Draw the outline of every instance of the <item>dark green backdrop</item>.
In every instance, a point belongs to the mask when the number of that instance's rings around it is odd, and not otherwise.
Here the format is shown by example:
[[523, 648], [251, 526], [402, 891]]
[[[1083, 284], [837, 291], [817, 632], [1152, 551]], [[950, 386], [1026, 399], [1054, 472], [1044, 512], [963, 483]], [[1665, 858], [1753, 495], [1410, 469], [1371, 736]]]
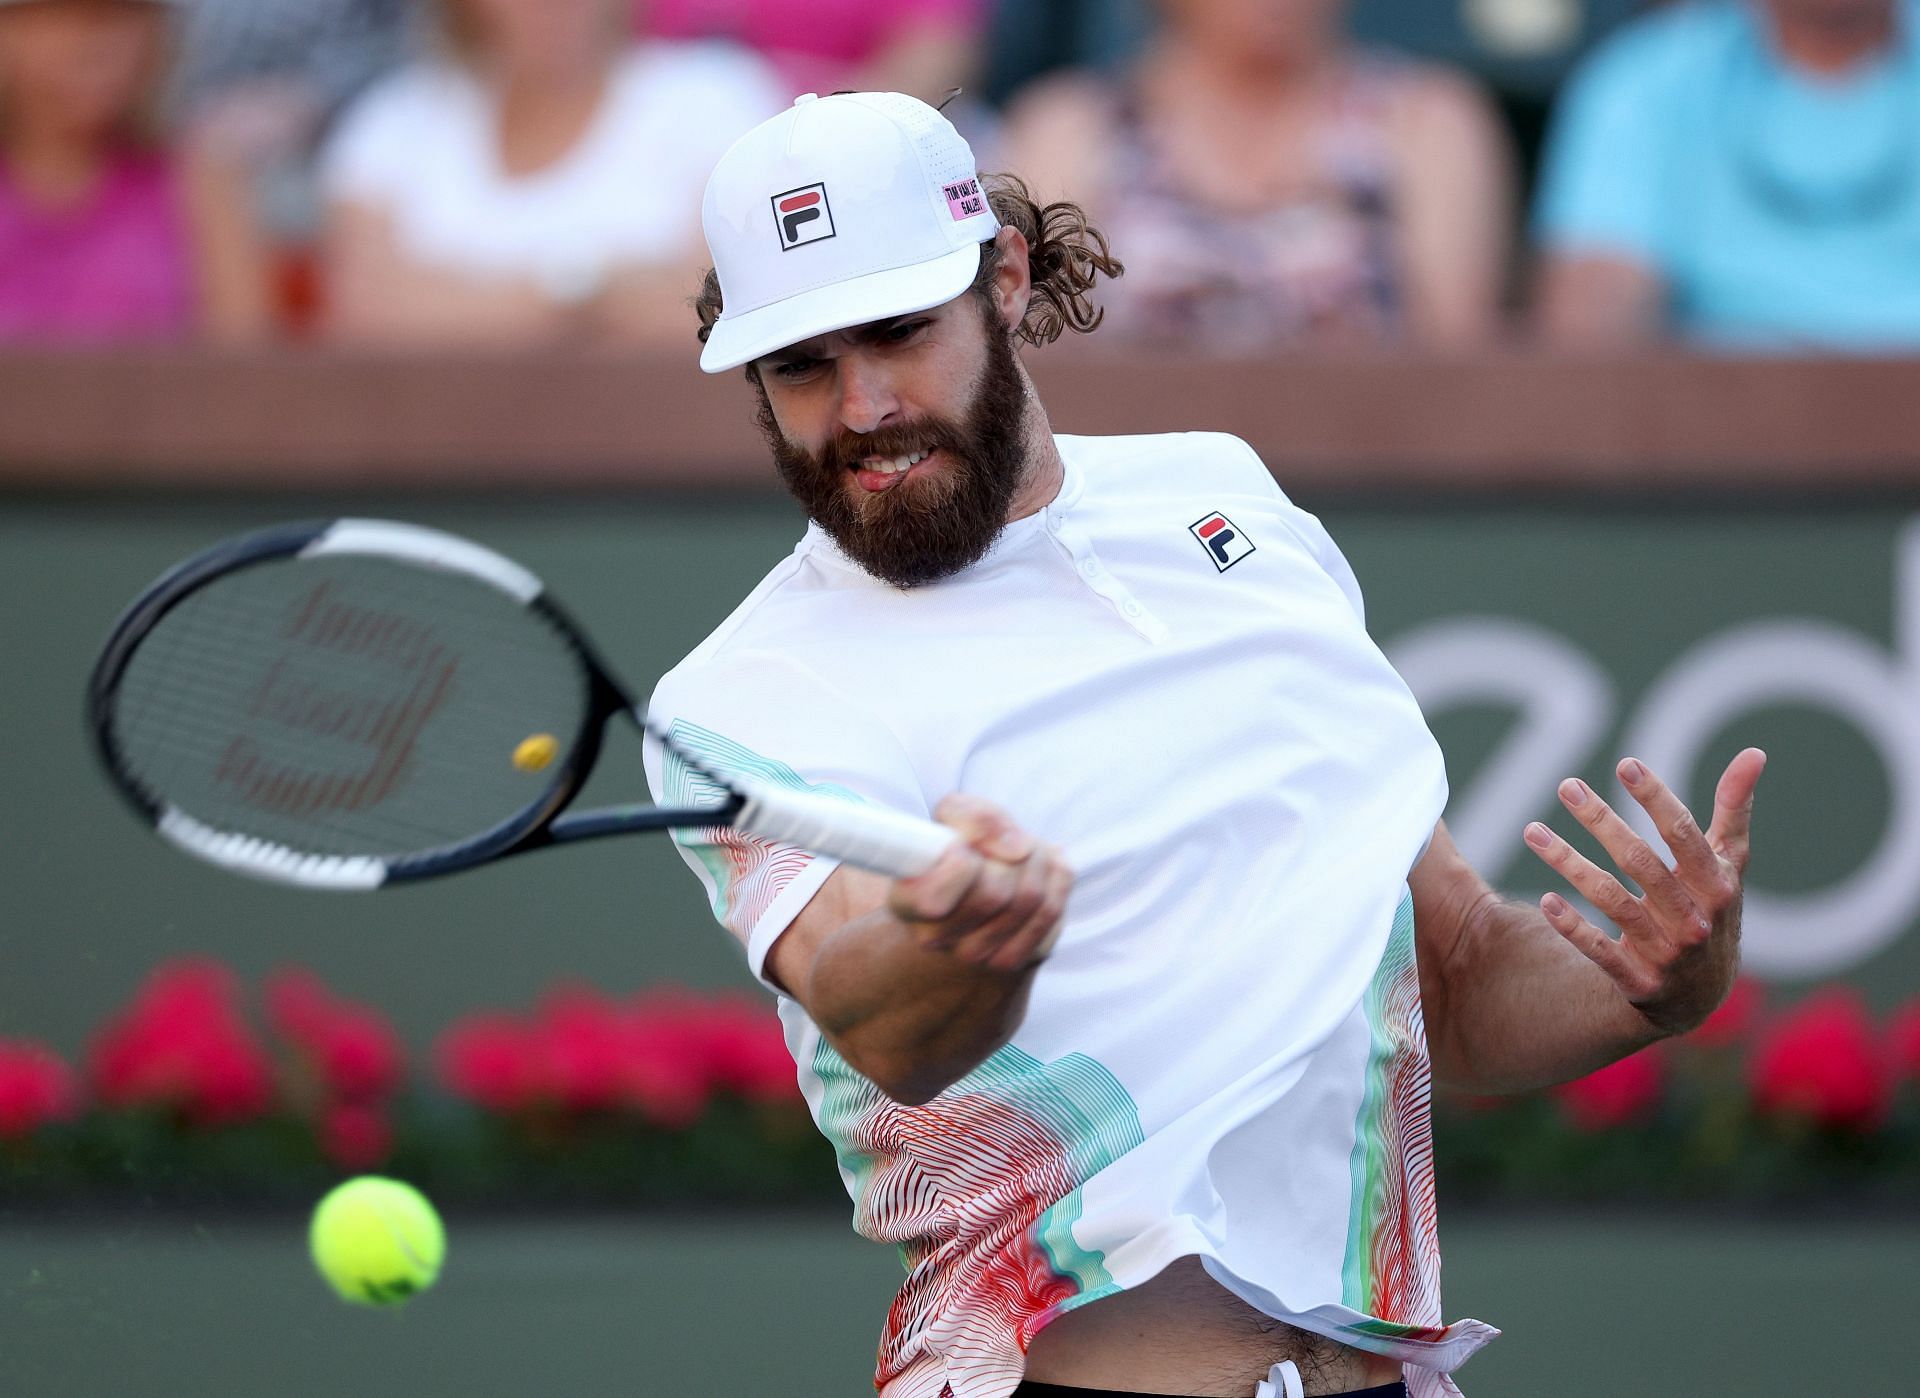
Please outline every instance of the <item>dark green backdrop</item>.
[[[440, 500], [220, 502], [191, 499], [9, 503], [0, 507], [0, 622], [5, 638], [0, 727], [9, 743], [0, 803], [0, 1035], [41, 1035], [69, 1052], [159, 959], [191, 949], [219, 954], [249, 973], [297, 960], [393, 1013], [417, 1041], [474, 1005], [524, 1003], [552, 976], [580, 976], [615, 990], [665, 978], [709, 985], [743, 980], [734, 946], [708, 919], [694, 881], [663, 842], [638, 839], [555, 853], [448, 881], [371, 896], [303, 893], [236, 880], [176, 856], [136, 824], [99, 781], [81, 735], [79, 695], [97, 644], [122, 604], [172, 560], [236, 529], [345, 506], [463, 530], [527, 562], [580, 614], [618, 666], [641, 685], [698, 641], [796, 537], [794, 517], [782, 503], [630, 499], [544, 503], [520, 498], [452, 507]], [[1478, 855], [1490, 875], [1519, 891], [1548, 886], [1517, 841], [1521, 821], [1553, 809], [1553, 779], [1568, 769], [1601, 780], [1650, 683], [1727, 630], [1762, 618], [1817, 617], [1885, 650], [1896, 618], [1896, 556], [1907, 519], [1896, 510], [1371, 509], [1346, 506], [1324, 512], [1367, 588], [1372, 629], [1392, 651], [1432, 622], [1484, 615], [1540, 623], [1562, 650], [1584, 654], [1612, 688], [1591, 753], [1549, 752], [1519, 772], [1530, 801]], [[1721, 761], [1744, 741], [1760, 741], [1773, 754], [1757, 822], [1755, 886], [1772, 891], [1816, 891], [1850, 878], [1882, 838], [1895, 788], [1880, 752], [1848, 721], [1796, 705], [1764, 704], [1713, 737], [1688, 786], [1702, 800]], [[1430, 711], [1447, 751], [1457, 802], [1468, 801], [1515, 729], [1517, 708], [1472, 693]], [[1920, 990], [1920, 948], [1905, 904], [1887, 946], [1835, 968], [1885, 1003]], [[1524, 649], [1489, 682], [1555, 692]], [[631, 748], [616, 750], [599, 787], [615, 798], [641, 780]]]

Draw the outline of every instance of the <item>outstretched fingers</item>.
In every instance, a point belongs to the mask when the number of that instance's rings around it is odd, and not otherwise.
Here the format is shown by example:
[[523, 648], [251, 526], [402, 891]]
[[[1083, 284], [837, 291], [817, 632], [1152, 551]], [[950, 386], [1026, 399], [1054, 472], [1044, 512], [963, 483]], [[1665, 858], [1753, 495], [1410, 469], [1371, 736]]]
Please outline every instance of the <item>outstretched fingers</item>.
[[1661, 978], [1658, 972], [1633, 954], [1626, 941], [1611, 938], [1583, 917], [1558, 894], [1548, 893], [1541, 898], [1539, 905], [1544, 916], [1554, 930], [1603, 971], [1631, 1002], [1651, 997], [1661, 988]]
[[1744, 872], [1749, 859], [1751, 816], [1756, 788], [1767, 762], [1767, 755], [1762, 749], [1749, 747], [1737, 754], [1724, 771], [1716, 787], [1714, 817], [1706, 837], [1711, 846], [1738, 871]]
[[[1666, 919], [1684, 918], [1693, 912], [1692, 899], [1660, 854], [1587, 784], [1575, 777], [1562, 781], [1558, 792], [1565, 808], [1605, 847], [1618, 869], [1637, 884], [1653, 907]], [[1611, 917], [1611, 910], [1596, 902]]]
[[1615, 877], [1600, 868], [1542, 823], [1534, 822], [1525, 827], [1524, 840], [1534, 852], [1622, 930], [1644, 930], [1649, 924], [1645, 908]]
[[1646, 811], [1674, 856], [1677, 878], [1691, 891], [1716, 893], [1724, 881], [1720, 859], [1688, 807], [1657, 774], [1633, 757], [1620, 761], [1615, 772], [1624, 787]]

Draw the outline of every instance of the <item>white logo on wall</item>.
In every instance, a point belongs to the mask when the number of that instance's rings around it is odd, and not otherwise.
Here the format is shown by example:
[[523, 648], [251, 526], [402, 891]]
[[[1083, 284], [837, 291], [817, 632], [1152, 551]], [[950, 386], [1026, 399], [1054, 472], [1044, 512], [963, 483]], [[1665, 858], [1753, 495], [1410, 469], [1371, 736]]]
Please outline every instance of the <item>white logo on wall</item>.
[[[1638, 755], [1679, 790], [1691, 791], [1706, 744], [1744, 714], [1785, 703], [1830, 713], [1850, 723], [1875, 748], [1889, 773], [1891, 810], [1879, 843], [1849, 876], [1823, 889], [1795, 894], [1767, 892], [1763, 867], [1744, 896], [1743, 950], [1750, 969], [1772, 977], [1817, 977], [1845, 971], [1893, 943], [1920, 913], [1920, 524], [1909, 524], [1896, 543], [1893, 653], [1847, 628], [1825, 620], [1774, 618], [1731, 628], [1694, 644], [1651, 684], [1626, 719], [1617, 754], [1602, 754], [1598, 746], [1619, 715], [1619, 699], [1601, 665], [1562, 636], [1532, 623], [1489, 617], [1453, 617], [1415, 629], [1386, 648], [1427, 712], [1488, 701], [1518, 707], [1520, 717], [1503, 743], [1449, 808], [1448, 825], [1465, 855], [1491, 877], [1513, 865], [1522, 826], [1553, 808], [1557, 781], [1617, 755]], [[1604, 795], [1659, 849], [1666, 848], [1639, 807], [1617, 787]]]

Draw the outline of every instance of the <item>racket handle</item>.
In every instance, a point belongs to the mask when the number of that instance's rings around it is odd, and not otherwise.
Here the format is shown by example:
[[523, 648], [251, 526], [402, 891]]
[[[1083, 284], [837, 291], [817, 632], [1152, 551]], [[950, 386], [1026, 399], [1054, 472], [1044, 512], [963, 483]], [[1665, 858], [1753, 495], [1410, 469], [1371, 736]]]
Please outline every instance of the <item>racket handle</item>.
[[736, 828], [765, 838], [794, 845], [872, 871], [896, 877], [912, 877], [928, 870], [958, 837], [951, 828], [882, 807], [855, 803], [844, 799], [768, 785], [740, 783], [747, 802], [733, 821]]

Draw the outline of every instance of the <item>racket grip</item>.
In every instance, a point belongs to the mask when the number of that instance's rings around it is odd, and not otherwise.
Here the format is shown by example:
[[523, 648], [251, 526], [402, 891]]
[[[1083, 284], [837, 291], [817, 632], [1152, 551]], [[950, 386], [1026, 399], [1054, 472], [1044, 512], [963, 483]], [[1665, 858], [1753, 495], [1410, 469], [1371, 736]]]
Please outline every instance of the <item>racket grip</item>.
[[746, 803], [734, 820], [734, 827], [765, 838], [794, 845], [872, 871], [896, 877], [912, 877], [928, 870], [959, 836], [949, 827], [882, 807], [851, 802], [844, 799], [768, 785], [740, 783]]

